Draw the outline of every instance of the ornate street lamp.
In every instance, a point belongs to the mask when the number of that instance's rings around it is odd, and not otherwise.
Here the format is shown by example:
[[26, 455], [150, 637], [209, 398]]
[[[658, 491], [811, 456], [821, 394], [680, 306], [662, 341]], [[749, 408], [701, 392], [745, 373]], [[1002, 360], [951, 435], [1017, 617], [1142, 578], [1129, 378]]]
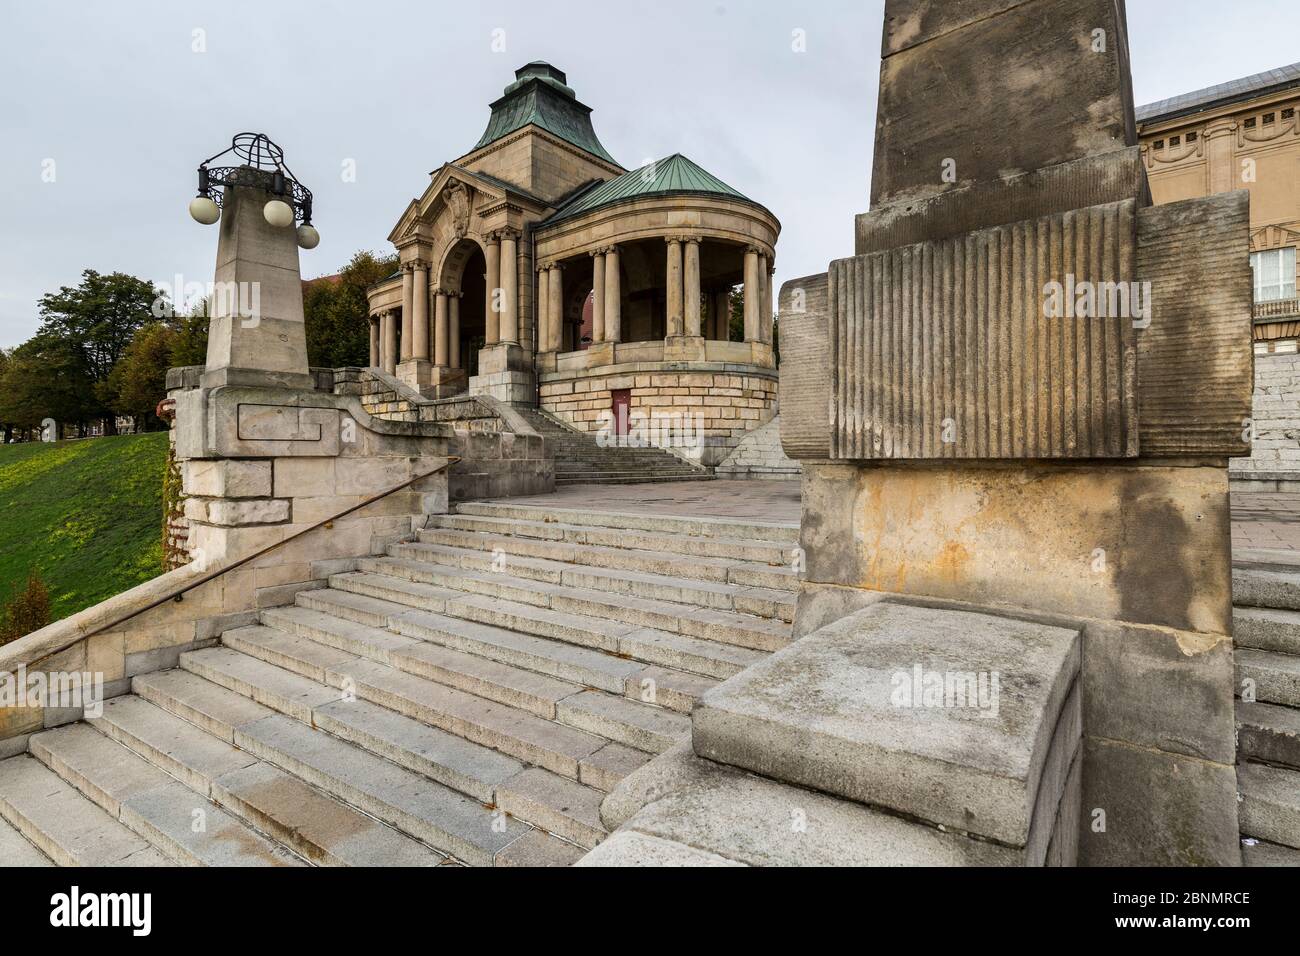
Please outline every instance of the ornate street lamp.
[[[312, 210], [312, 192], [300, 183], [285, 164], [282, 149], [264, 134], [244, 132], [234, 136], [230, 147], [202, 162], [198, 168], [198, 195], [189, 204], [190, 215], [198, 222], [207, 225], [218, 221], [223, 200], [220, 186], [246, 186], [270, 192], [274, 197], [264, 205], [263, 214], [268, 224], [280, 228], [292, 226], [296, 219], [302, 221], [297, 230], [297, 244], [304, 249], [316, 248], [321, 238], [311, 222]], [[210, 163], [232, 152], [243, 162], [238, 166], [209, 167]]]

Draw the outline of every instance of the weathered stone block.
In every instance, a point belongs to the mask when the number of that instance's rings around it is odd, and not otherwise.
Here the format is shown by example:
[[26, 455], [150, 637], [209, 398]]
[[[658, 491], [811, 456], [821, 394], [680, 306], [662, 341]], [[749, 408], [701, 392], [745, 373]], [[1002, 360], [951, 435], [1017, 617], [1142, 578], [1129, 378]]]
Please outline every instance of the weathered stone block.
[[208, 520], [215, 525], [226, 526], [237, 526], [261, 524], [273, 524], [288, 521], [290, 517], [290, 501], [283, 499], [265, 499], [230, 500], [219, 499], [209, 502]]

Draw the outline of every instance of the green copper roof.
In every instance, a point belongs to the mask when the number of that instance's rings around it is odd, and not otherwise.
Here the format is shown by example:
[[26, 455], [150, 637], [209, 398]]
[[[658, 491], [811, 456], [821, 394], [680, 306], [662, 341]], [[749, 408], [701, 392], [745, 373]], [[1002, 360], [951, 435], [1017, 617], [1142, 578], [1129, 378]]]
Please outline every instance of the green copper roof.
[[618, 165], [597, 138], [590, 119], [591, 108], [578, 101], [573, 90], [566, 86], [566, 74], [547, 63], [535, 60], [516, 71], [516, 80], [505, 88], [503, 96], [491, 104], [491, 113], [486, 131], [474, 148], [476, 150], [530, 124], [534, 124], [558, 137], [607, 161]]
[[547, 225], [596, 209], [654, 195], [703, 195], [728, 198], [760, 206], [680, 153], [668, 157], [599, 184], [580, 194], [545, 221]]

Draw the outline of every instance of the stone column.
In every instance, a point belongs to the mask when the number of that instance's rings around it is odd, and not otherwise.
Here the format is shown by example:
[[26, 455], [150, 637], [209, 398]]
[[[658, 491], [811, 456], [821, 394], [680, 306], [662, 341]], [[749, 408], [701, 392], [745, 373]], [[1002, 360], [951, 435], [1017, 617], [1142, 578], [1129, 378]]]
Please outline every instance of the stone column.
[[502, 232], [500, 248], [500, 284], [502, 291], [501, 300], [502, 306], [498, 328], [500, 342], [514, 343], [518, 341], [518, 319], [517, 294], [518, 288], [517, 233], [511, 230]]
[[413, 312], [411, 332], [411, 345], [407, 358], [427, 361], [429, 357], [429, 329], [428, 308], [429, 300], [428, 277], [428, 264], [422, 261], [418, 261], [413, 264]]
[[608, 247], [604, 257], [605, 273], [605, 316], [605, 341], [616, 343], [621, 341], [621, 287], [618, 245]]
[[715, 292], [713, 297], [714, 313], [714, 339], [721, 341], [730, 341], [730, 313], [731, 309], [730, 290], [724, 289]]
[[563, 347], [563, 324], [564, 320], [563, 305], [562, 270], [557, 262], [548, 270], [550, 274], [549, 285], [549, 302], [547, 312], [549, 320], [548, 325], [547, 337], [551, 351], [560, 352]]
[[551, 270], [549, 264], [545, 264], [538, 269], [537, 291], [535, 312], [537, 317], [537, 352], [547, 352], [552, 350], [549, 341], [549, 331], [550, 319], [549, 315], [550, 303], [549, 287]]
[[449, 360], [448, 297], [447, 291], [436, 289], [435, 312], [434, 362], [438, 367], [446, 367], [450, 365]]
[[684, 335], [683, 318], [682, 256], [682, 239], [675, 236], [667, 238], [666, 297], [666, 336], [671, 337]]
[[383, 370], [389, 375], [395, 374], [398, 361], [398, 320], [393, 309], [383, 313], [381, 321], [382, 333], [382, 356]]
[[764, 257], [761, 268], [762, 284], [760, 327], [761, 342], [771, 345], [773, 340], [773, 282], [774, 267], [770, 258]]
[[498, 312], [498, 290], [500, 286], [500, 252], [499, 237], [495, 232], [487, 237], [485, 256], [486, 263], [485, 336], [485, 345], [492, 345], [500, 341], [499, 334], [500, 316]]
[[605, 336], [605, 260], [603, 249], [598, 249], [591, 253], [593, 260], [593, 276], [592, 345], [602, 342]]
[[700, 241], [694, 236], [686, 238], [683, 284], [683, 307], [685, 330], [686, 336], [701, 336]]
[[413, 296], [413, 264], [408, 262], [403, 266], [402, 289], [402, 310], [399, 358], [402, 362], [409, 358], [412, 338]]
[[461, 369], [460, 318], [460, 303], [463, 293], [458, 292], [449, 294], [449, 352], [451, 368]]
[[752, 247], [746, 250], [744, 262], [744, 330], [745, 342], [760, 341], [759, 320], [761, 308], [760, 250]]
[[368, 366], [372, 368], [379, 367], [381, 351], [379, 321], [377, 317], [372, 316], [368, 318], [369, 338], [369, 359]]

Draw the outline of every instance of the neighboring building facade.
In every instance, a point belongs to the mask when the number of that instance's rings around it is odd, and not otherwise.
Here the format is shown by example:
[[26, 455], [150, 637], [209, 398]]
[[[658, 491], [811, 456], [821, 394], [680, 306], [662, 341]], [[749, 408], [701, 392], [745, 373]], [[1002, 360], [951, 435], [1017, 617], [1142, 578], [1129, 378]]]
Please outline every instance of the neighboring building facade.
[[1300, 247], [1300, 63], [1144, 106], [1137, 110], [1141, 146], [1155, 203], [1166, 203], [1245, 187], [1251, 192], [1251, 261], [1255, 283], [1254, 330], [1256, 360], [1256, 390], [1254, 406], [1254, 451], [1250, 459], [1234, 459], [1232, 467], [1233, 487], [1244, 490], [1300, 489], [1300, 311], [1297, 284], [1297, 252]]
[[[612, 158], [595, 134], [587, 108], [566, 84], [565, 74], [545, 62], [525, 65], [492, 108], [486, 132], [467, 154], [436, 169], [426, 190], [409, 204], [389, 237], [399, 252], [401, 270], [369, 290], [372, 365], [435, 400], [467, 393], [544, 409], [580, 431], [625, 430], [642, 415], [663, 423], [684, 422], [688, 440], [702, 440], [701, 464], [719, 463], [746, 433], [767, 423], [776, 414], [777, 380], [773, 348], [772, 274], [779, 223], [771, 213], [678, 153], [630, 172]], [[730, 294], [743, 285], [744, 335], [730, 339]]]

